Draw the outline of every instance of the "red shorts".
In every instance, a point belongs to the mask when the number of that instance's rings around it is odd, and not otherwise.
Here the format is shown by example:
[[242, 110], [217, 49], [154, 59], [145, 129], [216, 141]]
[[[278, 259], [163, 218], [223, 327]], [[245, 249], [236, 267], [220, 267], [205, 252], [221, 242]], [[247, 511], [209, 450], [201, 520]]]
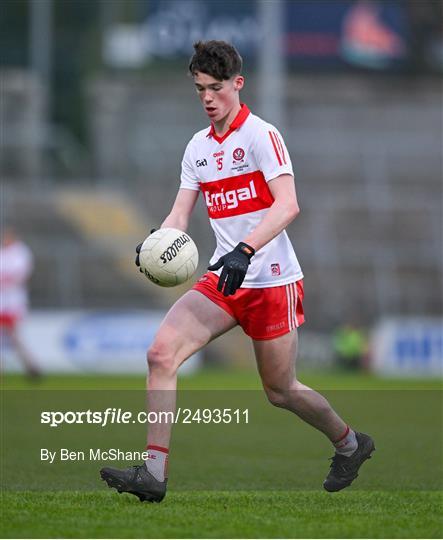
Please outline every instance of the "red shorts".
[[17, 315], [10, 313], [0, 313], [0, 328], [6, 328], [11, 329], [11, 330], [15, 328], [20, 319], [21, 318]]
[[256, 340], [265, 340], [272, 339], [285, 334], [300, 326], [305, 320], [302, 302], [304, 294], [303, 279], [287, 285], [264, 288], [239, 288], [235, 294], [227, 297], [217, 290], [218, 276], [211, 271], [202, 276], [193, 288], [204, 295], [223, 309], [235, 319], [249, 337]]

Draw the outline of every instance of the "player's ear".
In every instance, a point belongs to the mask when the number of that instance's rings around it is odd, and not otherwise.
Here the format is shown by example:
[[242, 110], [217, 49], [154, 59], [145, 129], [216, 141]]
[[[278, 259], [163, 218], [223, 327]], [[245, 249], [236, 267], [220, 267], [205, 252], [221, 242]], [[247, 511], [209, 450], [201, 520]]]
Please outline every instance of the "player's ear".
[[236, 75], [234, 79], [234, 89], [238, 91], [240, 91], [244, 86], [244, 77], [240, 75]]

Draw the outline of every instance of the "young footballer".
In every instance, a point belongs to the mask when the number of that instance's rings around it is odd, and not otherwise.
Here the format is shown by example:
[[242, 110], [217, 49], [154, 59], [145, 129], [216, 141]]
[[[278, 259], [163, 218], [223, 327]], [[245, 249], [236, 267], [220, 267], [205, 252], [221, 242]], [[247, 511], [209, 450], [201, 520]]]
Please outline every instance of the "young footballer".
[[[177, 370], [184, 361], [212, 340], [239, 325], [252, 340], [257, 364], [264, 389], [271, 403], [291, 411], [326, 435], [336, 449], [330, 470], [323, 485], [327, 491], [338, 491], [350, 485], [357, 476], [360, 467], [375, 449], [371, 437], [353, 430], [337, 415], [323, 396], [298, 381], [295, 370], [297, 351], [297, 329], [304, 321], [303, 304], [303, 274], [285, 228], [299, 213], [291, 160], [282, 136], [276, 128], [252, 113], [239, 99], [244, 83], [241, 57], [233, 46], [221, 41], [196, 42], [189, 67], [199, 99], [211, 123], [210, 127], [196, 133], [187, 146], [182, 162], [181, 183], [172, 210], [161, 225], [185, 231], [198, 196], [202, 192], [217, 245], [206, 274], [176, 302], [167, 314], [148, 353], [148, 407], [150, 411], [175, 411]], [[137, 495], [141, 501], [161, 501], [166, 494], [168, 453], [172, 424], [150, 424], [148, 435], [148, 459], [144, 464], [122, 470], [103, 468], [100, 474], [110, 487]]]

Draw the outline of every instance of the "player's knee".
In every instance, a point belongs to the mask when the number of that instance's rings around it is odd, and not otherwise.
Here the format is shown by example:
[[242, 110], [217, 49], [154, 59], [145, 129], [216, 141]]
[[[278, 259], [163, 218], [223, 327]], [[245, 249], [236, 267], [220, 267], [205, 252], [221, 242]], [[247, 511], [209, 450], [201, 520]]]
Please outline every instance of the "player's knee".
[[287, 403], [287, 398], [286, 393], [278, 389], [265, 388], [266, 393], [267, 397], [270, 403], [274, 406], [278, 407], [285, 408]]
[[147, 356], [147, 360], [150, 373], [156, 372], [160, 372], [164, 374], [174, 374], [176, 370], [174, 354], [170, 345], [164, 342], [156, 342], [148, 349]]

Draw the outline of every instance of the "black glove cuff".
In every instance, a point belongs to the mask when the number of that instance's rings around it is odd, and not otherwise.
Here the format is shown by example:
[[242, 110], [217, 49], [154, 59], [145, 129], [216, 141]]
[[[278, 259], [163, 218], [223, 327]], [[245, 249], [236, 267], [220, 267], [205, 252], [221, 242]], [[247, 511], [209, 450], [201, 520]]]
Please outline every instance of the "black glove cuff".
[[246, 255], [250, 261], [255, 254], [255, 252], [254, 248], [243, 242], [241, 242], [236, 246], [235, 250], [239, 251]]

